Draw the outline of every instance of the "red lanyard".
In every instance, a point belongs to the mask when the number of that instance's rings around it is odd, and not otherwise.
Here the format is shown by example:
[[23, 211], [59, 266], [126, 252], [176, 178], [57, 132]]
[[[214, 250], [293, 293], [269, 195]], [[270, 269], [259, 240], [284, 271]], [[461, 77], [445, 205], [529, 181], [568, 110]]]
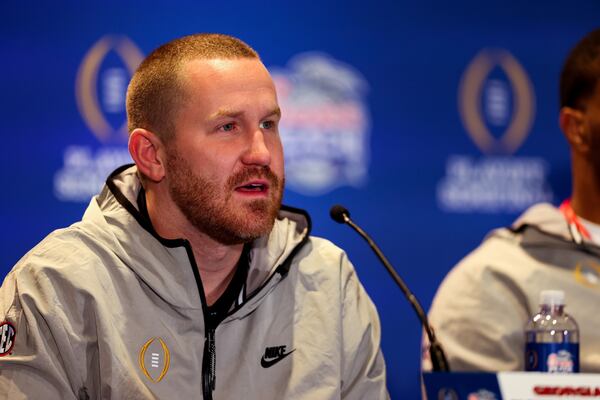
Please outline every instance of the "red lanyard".
[[[566, 199], [560, 206], [560, 210], [564, 216], [567, 222], [572, 233], [578, 233], [580, 237], [590, 240], [591, 236], [589, 232], [581, 222], [577, 216], [572, 208], [570, 199]], [[577, 242], [581, 242], [581, 240], [577, 240], [577, 236], [574, 235], [574, 237]]]

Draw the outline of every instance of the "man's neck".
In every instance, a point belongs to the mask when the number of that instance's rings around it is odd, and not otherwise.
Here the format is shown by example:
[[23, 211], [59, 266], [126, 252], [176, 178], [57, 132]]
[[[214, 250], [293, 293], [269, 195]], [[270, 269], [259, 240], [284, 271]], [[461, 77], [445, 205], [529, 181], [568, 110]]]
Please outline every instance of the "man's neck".
[[227, 246], [216, 242], [203, 234], [196, 237], [189, 235], [185, 236], [190, 242], [201, 278], [206, 299], [208, 305], [215, 303], [227, 288], [235, 273], [237, 265], [243, 250], [243, 244]]
[[216, 241], [204, 233], [197, 230], [185, 217], [178, 208], [172, 204], [164, 206], [158, 199], [155, 192], [147, 191], [146, 196], [147, 208], [150, 219], [155, 230], [160, 236], [168, 239], [183, 238], [187, 239], [190, 243], [201, 279], [206, 299], [208, 305], [212, 305], [225, 291], [235, 274], [236, 267], [243, 250], [243, 244], [225, 245]]
[[596, 224], [600, 224], [600, 173], [596, 172], [594, 168], [587, 162], [581, 160], [574, 163], [573, 170], [573, 190], [571, 202], [573, 209], [578, 216], [586, 220]]

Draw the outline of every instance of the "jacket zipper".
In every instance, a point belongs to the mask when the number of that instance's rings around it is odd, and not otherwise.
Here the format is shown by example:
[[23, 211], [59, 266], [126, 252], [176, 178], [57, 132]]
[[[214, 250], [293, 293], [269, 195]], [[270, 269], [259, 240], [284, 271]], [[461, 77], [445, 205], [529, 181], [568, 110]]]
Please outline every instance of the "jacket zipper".
[[[182, 243], [188, 255], [199, 292], [203, 310], [206, 333], [203, 353], [202, 372], [202, 388], [204, 400], [213, 400], [212, 394], [216, 387], [216, 358], [215, 331], [218, 324], [214, 324], [213, 319], [208, 315], [204, 292], [196, 262], [189, 241], [183, 239]], [[283, 278], [287, 275], [293, 259], [298, 251], [305, 245], [309, 238], [309, 233], [307, 232], [303, 239], [295, 247], [290, 253], [284, 262], [276, 268], [275, 272], [256, 290], [240, 305], [231, 310], [230, 315], [234, 313], [249, 302], [248, 301], [264, 289], [271, 281], [274, 276], [279, 273]]]
[[201, 280], [193, 252], [189, 240], [183, 239], [182, 242], [188, 256], [197, 286], [203, 311], [205, 332], [205, 339], [203, 352], [202, 371], [202, 391], [204, 400], [213, 400], [212, 394], [216, 387], [216, 366], [215, 331], [218, 324], [215, 324], [208, 311], [203, 288]]
[[212, 394], [216, 386], [216, 375], [215, 371], [216, 367], [215, 334], [215, 327], [211, 326], [207, 326], [207, 328], [204, 347], [202, 372], [203, 380], [203, 396], [204, 400], [212, 400]]
[[[218, 323], [215, 324], [214, 320], [211, 315], [205, 312], [205, 327], [206, 331], [203, 354], [202, 371], [202, 380], [203, 400], [213, 400], [213, 393], [216, 387], [216, 339], [215, 334]], [[267, 281], [253, 294], [255, 294], [263, 290], [277, 273], [277, 271], [267, 279]], [[233, 314], [248, 302], [246, 301], [241, 305], [233, 309], [228, 315]]]

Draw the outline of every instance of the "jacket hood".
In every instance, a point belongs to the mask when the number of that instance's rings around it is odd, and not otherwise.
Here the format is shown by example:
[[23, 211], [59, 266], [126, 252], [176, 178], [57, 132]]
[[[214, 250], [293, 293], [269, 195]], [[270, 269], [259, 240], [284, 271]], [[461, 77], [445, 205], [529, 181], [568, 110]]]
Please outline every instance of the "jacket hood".
[[[98, 240], [103, 242], [144, 282], [165, 301], [178, 307], [197, 309], [202, 309], [201, 285], [192, 251], [188, 241], [183, 238], [177, 239], [166, 239], [159, 236], [154, 230], [148, 218], [141, 213], [137, 203], [137, 199], [141, 186], [135, 165], [125, 165], [113, 172], [109, 177], [101, 193], [93, 198], [84, 215], [82, 225]], [[285, 276], [290, 263], [286, 261], [308, 240], [311, 224], [307, 212], [289, 207], [282, 206], [271, 233], [254, 241], [251, 246], [250, 255], [250, 265], [246, 285], [247, 294], [259, 289], [275, 272]]]
[[559, 209], [548, 203], [541, 203], [531, 207], [522, 214], [512, 225], [512, 229], [517, 231], [522, 230], [529, 226], [535, 227], [548, 234], [554, 236], [559, 237], [565, 240], [572, 241], [572, 237], [569, 230], [568, 224]]
[[584, 251], [600, 255], [600, 247], [596, 245], [587, 239], [583, 239], [582, 244], [576, 241], [568, 223], [560, 210], [554, 206], [548, 203], [540, 203], [531, 207], [522, 214], [512, 225], [509, 232], [503, 229], [494, 230], [491, 234], [493, 236], [503, 236], [511, 232], [520, 233], [520, 243], [524, 246], [566, 246], [581, 247]]

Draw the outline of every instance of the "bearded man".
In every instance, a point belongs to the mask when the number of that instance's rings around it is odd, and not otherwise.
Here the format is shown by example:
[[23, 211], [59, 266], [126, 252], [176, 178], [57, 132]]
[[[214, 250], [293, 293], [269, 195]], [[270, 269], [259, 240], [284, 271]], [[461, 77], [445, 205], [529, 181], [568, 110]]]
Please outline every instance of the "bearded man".
[[387, 399], [384, 362], [380, 349], [380, 327], [375, 307], [365, 292], [344, 252], [325, 240], [309, 236], [311, 222], [306, 212], [281, 205], [284, 182], [284, 161], [278, 126], [281, 115], [273, 81], [255, 51], [238, 39], [225, 35], [200, 34], [179, 38], [154, 50], [135, 72], [127, 92], [129, 150], [136, 165], [124, 166], [111, 173], [103, 190], [91, 202], [81, 222], [51, 234], [24, 257], [7, 276], [0, 291], [0, 332], [5, 332], [0, 343], [0, 398], [86, 399], [91, 398], [145, 399], [149, 398], [260, 399]]

